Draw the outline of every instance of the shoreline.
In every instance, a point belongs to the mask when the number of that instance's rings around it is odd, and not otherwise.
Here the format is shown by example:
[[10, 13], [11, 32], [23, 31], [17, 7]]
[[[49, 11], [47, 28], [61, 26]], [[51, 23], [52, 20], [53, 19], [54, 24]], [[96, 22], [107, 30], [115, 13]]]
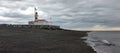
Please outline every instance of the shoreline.
[[90, 32], [94, 32], [95, 31], [90, 31], [86, 34], [88, 35], [81, 38], [81, 40], [82, 38], [87, 45], [88, 46], [92, 48], [94, 52], [95, 51], [97, 53], [96, 49], [93, 47], [94, 46], [90, 44], [87, 39], [88, 39], [88, 36]]
[[88, 46], [87, 43], [83, 42], [85, 41], [80, 38], [83, 37], [87, 36], [87, 31], [81, 31], [65, 30], [53, 30], [37, 29], [11, 29], [3, 28], [5, 29], [1, 29], [0, 32], [1, 36], [0, 34], [0, 44], [1, 42], [0, 48], [0, 52], [5, 53], [28, 53], [26, 52], [31, 53], [97, 53], [91, 48], [93, 47]]

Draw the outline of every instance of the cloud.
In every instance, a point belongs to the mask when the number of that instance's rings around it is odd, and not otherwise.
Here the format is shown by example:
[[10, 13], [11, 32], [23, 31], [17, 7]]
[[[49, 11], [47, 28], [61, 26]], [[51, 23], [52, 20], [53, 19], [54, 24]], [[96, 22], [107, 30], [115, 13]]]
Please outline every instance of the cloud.
[[[114, 29], [112, 30], [117, 29], [115, 30], [119, 29], [120, 25], [119, 22], [120, 24], [120, 18], [119, 13], [120, 15], [120, 9], [119, 5], [120, 1], [118, 0], [0, 0], [0, 11], [1, 9], [0, 14], [0, 16], [3, 17], [11, 18], [16, 19], [21, 18], [19, 19], [23, 20], [22, 22], [18, 21], [11, 21], [12, 23], [16, 23], [20, 24], [27, 23], [27, 21], [35, 19], [33, 18], [34, 14], [34, 8], [36, 5], [39, 10], [39, 15], [40, 13], [39, 17], [41, 18], [41, 17], [46, 19], [49, 20], [51, 16], [52, 20], [52, 23], [58, 25], [59, 25], [63, 28], [76, 29], [74, 28], [78, 29], [82, 29], [80, 28], [87, 29], [97, 29], [95, 30], [100, 29]], [[0, 23], [2, 22], [3, 24], [3, 21], [0, 21]], [[4, 22], [7, 23], [11, 23], [9, 22]], [[2, 17], [1, 20], [3, 19]]]
[[[119, 31], [120, 29], [120, 27], [110, 27], [99, 25], [94, 25], [96, 26], [85, 28], [74, 28], [71, 30], [83, 30], [83, 31], [85, 30], [90, 31], [88, 30], [93, 31]], [[69, 29], [69, 28], [68, 27], [68, 29]]]
[[[25, 22], [26, 20], [20, 18], [16, 18], [4, 17], [0, 16], [0, 24], [8, 24], [6, 23], [12, 24], [16, 24], [20, 23], [25, 24]], [[20, 22], [20, 20], [21, 20], [21, 21]]]
[[0, 21], [13, 21], [17, 19], [15, 18], [4, 17], [0, 16]]

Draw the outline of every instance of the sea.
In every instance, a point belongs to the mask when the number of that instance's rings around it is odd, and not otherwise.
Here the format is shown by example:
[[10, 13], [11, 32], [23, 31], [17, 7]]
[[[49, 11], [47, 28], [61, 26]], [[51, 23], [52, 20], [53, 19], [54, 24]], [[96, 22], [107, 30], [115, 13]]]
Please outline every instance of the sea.
[[96, 31], [94, 32], [89, 32], [87, 37], [83, 37], [83, 38], [88, 40], [84, 41], [95, 50], [93, 51], [96, 51], [98, 53], [120, 53], [120, 31]]

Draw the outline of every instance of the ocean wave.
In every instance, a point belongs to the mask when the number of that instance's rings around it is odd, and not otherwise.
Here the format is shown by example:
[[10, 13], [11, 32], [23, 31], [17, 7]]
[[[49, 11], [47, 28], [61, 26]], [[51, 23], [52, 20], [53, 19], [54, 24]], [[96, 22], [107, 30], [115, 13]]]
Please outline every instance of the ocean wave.
[[84, 42], [88, 43], [88, 45], [92, 47], [97, 53], [116, 53], [120, 52], [120, 45], [119, 40], [120, 42], [120, 35], [119, 37], [120, 33], [118, 32], [92, 32], [88, 33], [88, 36], [87, 37], [83, 37], [83, 39], [88, 39]]

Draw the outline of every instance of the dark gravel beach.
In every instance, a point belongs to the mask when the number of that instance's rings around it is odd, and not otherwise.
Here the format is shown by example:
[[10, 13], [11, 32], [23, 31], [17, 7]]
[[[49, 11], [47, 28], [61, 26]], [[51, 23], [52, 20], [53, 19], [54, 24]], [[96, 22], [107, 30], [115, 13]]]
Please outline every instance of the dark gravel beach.
[[80, 39], [80, 38], [84, 36], [87, 36], [87, 32], [83, 31], [78, 31], [62, 30], [52, 30], [36, 29], [0, 29], [0, 53], [96, 53], [91, 47], [87, 46], [87, 44], [82, 41], [84, 40]]

